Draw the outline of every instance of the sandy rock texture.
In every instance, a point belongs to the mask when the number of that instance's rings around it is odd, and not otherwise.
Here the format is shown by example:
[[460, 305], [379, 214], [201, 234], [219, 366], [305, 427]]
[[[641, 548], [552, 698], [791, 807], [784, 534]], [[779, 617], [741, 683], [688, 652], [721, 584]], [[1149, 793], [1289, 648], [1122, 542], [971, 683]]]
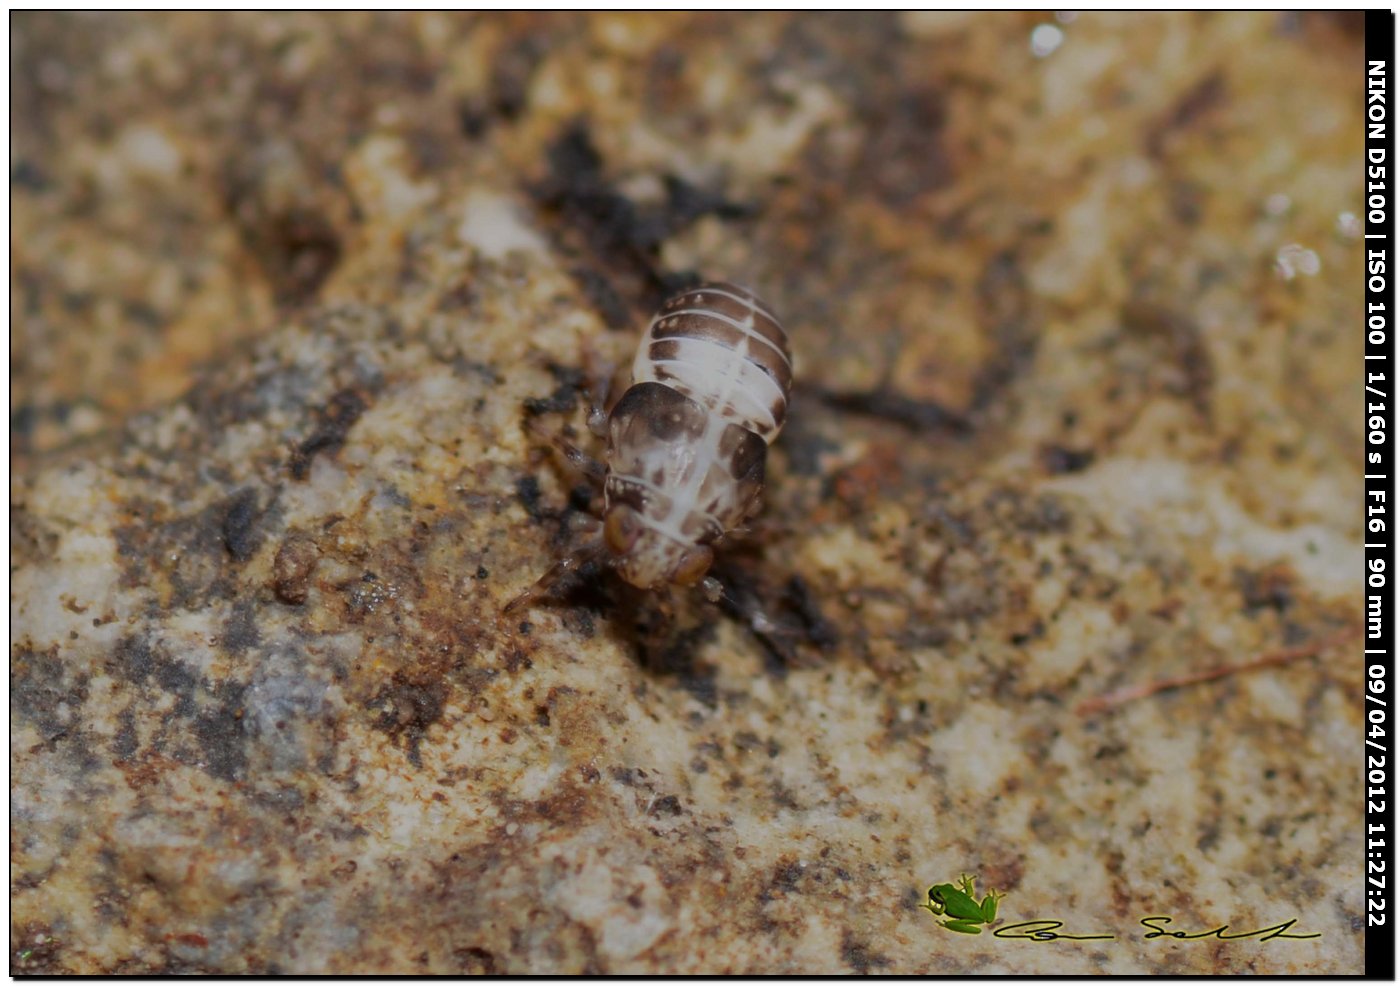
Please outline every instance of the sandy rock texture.
[[[297, 973], [1355, 973], [1361, 971], [1360, 310], [1361, 40], [1358, 21], [1299, 14], [791, 16], [373, 15], [26, 15], [12, 31], [11, 971]], [[557, 557], [587, 496], [525, 424], [591, 441], [583, 424], [589, 367], [629, 357], [646, 317], [668, 293], [706, 276], [752, 284], [786, 320], [800, 382], [788, 428], [770, 455], [767, 525], [720, 566], [736, 597], [776, 621], [766, 634], [683, 593], [667, 607], [594, 571], [520, 618], [499, 611]], [[1003, 892], [1003, 924], [1041, 918], [1114, 940], [1034, 942], [950, 933], [920, 904], [929, 886], [967, 873]], [[1185, 929], [1291, 927], [1298, 940], [1144, 940], [1146, 915]], [[1270, 665], [1131, 699], [1120, 690], [1273, 656]]]

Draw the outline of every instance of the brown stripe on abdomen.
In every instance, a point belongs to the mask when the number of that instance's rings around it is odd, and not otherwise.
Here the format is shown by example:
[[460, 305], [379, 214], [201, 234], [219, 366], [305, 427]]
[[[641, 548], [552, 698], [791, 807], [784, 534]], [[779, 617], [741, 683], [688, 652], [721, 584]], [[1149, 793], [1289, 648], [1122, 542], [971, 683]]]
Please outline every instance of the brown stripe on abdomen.
[[691, 341], [714, 346], [722, 350], [737, 353], [743, 350], [745, 358], [771, 377], [785, 393], [790, 386], [792, 377], [790, 361], [785, 351], [765, 336], [750, 332], [725, 320], [705, 315], [688, 313], [659, 320], [651, 327], [648, 355], [654, 360], [674, 359], [680, 350], [679, 341]]

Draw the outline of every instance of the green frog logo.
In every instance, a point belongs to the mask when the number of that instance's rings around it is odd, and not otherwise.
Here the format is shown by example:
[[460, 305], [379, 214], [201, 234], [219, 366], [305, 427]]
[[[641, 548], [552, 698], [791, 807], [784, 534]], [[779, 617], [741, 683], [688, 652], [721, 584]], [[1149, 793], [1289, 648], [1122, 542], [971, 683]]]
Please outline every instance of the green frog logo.
[[927, 892], [928, 901], [920, 905], [936, 916], [946, 916], [949, 920], [939, 921], [940, 925], [952, 931], [967, 934], [981, 934], [983, 925], [989, 925], [996, 920], [999, 900], [1007, 895], [991, 889], [979, 903], [976, 899], [975, 877], [963, 874], [957, 884], [945, 883], [932, 885]]

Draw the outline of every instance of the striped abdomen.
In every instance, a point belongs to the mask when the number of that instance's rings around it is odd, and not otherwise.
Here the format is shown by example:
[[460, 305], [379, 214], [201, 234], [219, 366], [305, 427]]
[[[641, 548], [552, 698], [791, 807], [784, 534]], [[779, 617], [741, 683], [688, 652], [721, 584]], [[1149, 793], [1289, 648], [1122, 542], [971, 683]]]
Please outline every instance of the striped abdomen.
[[735, 424], [771, 443], [784, 425], [791, 382], [791, 362], [785, 333], [773, 313], [748, 290], [726, 283], [710, 283], [684, 292], [668, 300], [650, 325], [633, 365], [633, 384], [654, 381], [670, 387], [721, 417], [725, 422]]
[[728, 284], [707, 284], [675, 296], [662, 307], [642, 341], [633, 366], [633, 383], [609, 414], [604, 539], [618, 573], [643, 589], [667, 583], [693, 584], [703, 576], [714, 558], [710, 545], [744, 523], [759, 507], [768, 445], [782, 429], [792, 374], [785, 334], [773, 314], [747, 290]]

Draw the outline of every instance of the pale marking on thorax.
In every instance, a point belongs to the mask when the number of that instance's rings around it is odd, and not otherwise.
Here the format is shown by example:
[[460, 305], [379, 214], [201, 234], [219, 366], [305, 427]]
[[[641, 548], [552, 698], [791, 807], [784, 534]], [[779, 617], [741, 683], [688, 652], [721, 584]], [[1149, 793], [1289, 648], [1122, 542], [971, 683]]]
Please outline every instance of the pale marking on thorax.
[[721, 421], [719, 415], [711, 413], [706, 416], [706, 428], [695, 444], [694, 463], [701, 464], [702, 468], [693, 469], [687, 482], [678, 486], [670, 495], [671, 508], [664, 517], [652, 518], [643, 514], [642, 521], [672, 539], [684, 544], [692, 543], [693, 539], [687, 537], [681, 530], [681, 525], [691, 513], [701, 513], [722, 532], [726, 526], [707, 511], [701, 509], [699, 505], [699, 493], [708, 474], [710, 464], [720, 461], [719, 441], [728, 422]]

